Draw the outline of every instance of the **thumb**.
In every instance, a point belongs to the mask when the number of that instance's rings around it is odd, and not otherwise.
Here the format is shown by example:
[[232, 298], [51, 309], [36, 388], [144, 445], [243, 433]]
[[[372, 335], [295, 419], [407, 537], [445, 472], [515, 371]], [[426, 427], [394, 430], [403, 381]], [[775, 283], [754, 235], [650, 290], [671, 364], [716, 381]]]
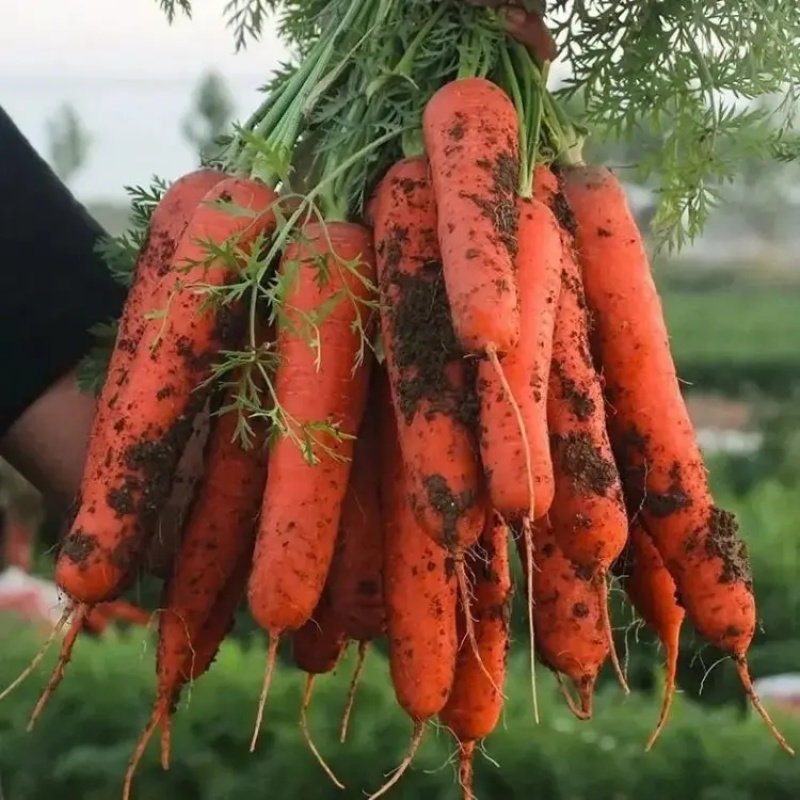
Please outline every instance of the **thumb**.
[[540, 63], [554, 61], [558, 54], [555, 40], [545, 23], [542, 17], [534, 13], [530, 13], [519, 7], [508, 7], [504, 16], [503, 24], [507, 33], [526, 46], [536, 61]]

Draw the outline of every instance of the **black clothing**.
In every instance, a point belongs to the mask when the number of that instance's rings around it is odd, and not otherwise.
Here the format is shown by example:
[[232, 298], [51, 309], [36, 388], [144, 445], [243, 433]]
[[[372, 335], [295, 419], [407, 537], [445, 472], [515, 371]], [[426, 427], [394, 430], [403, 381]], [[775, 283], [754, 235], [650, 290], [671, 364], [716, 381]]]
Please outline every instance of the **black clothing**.
[[53, 383], [73, 368], [93, 343], [89, 329], [93, 324], [119, 317], [126, 291], [114, 282], [94, 247], [104, 231], [73, 197], [0, 106], [0, 436]]

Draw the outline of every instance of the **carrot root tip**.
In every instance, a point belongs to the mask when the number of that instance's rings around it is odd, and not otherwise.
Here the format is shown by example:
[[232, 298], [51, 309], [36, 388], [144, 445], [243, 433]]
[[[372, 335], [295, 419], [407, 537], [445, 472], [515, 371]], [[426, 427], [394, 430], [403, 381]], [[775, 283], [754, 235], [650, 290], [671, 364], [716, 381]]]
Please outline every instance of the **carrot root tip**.
[[526, 596], [528, 621], [530, 670], [531, 688], [535, 724], [540, 724], [538, 693], [536, 681], [535, 635], [533, 590], [534, 550], [531, 517], [527, 516], [523, 521], [522, 527], [527, 578], [526, 587]]
[[602, 617], [602, 621], [605, 631], [608, 643], [610, 660], [614, 671], [621, 688], [626, 695], [630, 695], [630, 689], [628, 685], [626, 677], [619, 660], [613, 636], [613, 631], [608, 606], [608, 588], [607, 577], [604, 571], [597, 579], [597, 588], [600, 596], [599, 600]]
[[154, 710], [148, 723], [140, 737], [134, 752], [131, 757], [128, 768], [125, 775], [123, 789], [123, 800], [129, 800], [135, 773], [153, 734], [160, 723], [162, 714], [160, 710]]
[[312, 739], [308, 724], [308, 714], [316, 676], [313, 674], [307, 674], [301, 706], [300, 722], [302, 734], [307, 745], [323, 770], [335, 786], [341, 790], [346, 788], [338, 779], [319, 751]]
[[369, 643], [365, 641], [360, 641], [358, 647], [358, 652], [356, 664], [349, 688], [341, 724], [340, 735], [340, 743], [344, 743], [346, 740], [349, 724], [355, 700], [356, 693], [362, 677], [368, 651]]
[[748, 696], [753, 707], [762, 719], [780, 746], [790, 755], [794, 755], [795, 751], [782, 734], [772, 720], [769, 714], [756, 693], [753, 687], [748, 665], [744, 656], [735, 656], [736, 669], [743, 687]]
[[387, 793], [393, 786], [397, 784], [411, 764], [422, 741], [426, 730], [425, 723], [421, 721], [416, 721], [414, 725], [414, 730], [411, 742], [406, 755], [401, 763], [394, 771], [385, 784], [374, 793], [369, 796], [368, 800], [373, 800]]
[[591, 693], [588, 697], [588, 702], [581, 692], [581, 706], [577, 705], [568, 688], [561, 673], [556, 673], [556, 677], [561, 693], [570, 712], [579, 720], [585, 721], [591, 718]]
[[459, 782], [462, 789], [462, 796], [463, 800], [474, 800], [473, 783], [473, 763], [475, 747], [474, 741], [459, 742]]
[[266, 703], [276, 663], [279, 644], [279, 637], [275, 635], [271, 635], [269, 646], [267, 653], [267, 658], [262, 686], [259, 698], [255, 725], [250, 745], [250, 752], [254, 752], [262, 725]]

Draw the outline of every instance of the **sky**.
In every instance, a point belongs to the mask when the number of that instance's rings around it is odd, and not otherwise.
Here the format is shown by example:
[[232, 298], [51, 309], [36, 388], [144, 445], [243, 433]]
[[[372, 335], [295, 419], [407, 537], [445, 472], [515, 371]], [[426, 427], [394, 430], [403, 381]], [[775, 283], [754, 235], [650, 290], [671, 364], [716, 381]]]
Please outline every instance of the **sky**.
[[199, 66], [217, 68], [228, 76], [264, 76], [288, 53], [275, 35], [266, 32], [259, 43], [242, 53], [234, 54], [232, 33], [225, 28], [222, 12], [226, 0], [196, 0], [193, 19], [178, 18], [169, 26], [156, 0], [3, 0], [4, 25], [0, 31], [0, 75], [5, 78], [66, 77], [172, 77], [196, 75]]

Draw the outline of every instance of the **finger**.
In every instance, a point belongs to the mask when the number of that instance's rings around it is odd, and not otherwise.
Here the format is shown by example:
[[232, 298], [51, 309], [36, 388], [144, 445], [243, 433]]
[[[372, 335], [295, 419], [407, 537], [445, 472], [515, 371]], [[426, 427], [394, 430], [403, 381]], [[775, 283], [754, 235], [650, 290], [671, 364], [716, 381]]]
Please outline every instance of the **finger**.
[[507, 12], [504, 16], [503, 25], [508, 33], [527, 47], [532, 56], [540, 63], [554, 61], [558, 54], [555, 40], [541, 16], [525, 12], [522, 8], [508, 7]]

